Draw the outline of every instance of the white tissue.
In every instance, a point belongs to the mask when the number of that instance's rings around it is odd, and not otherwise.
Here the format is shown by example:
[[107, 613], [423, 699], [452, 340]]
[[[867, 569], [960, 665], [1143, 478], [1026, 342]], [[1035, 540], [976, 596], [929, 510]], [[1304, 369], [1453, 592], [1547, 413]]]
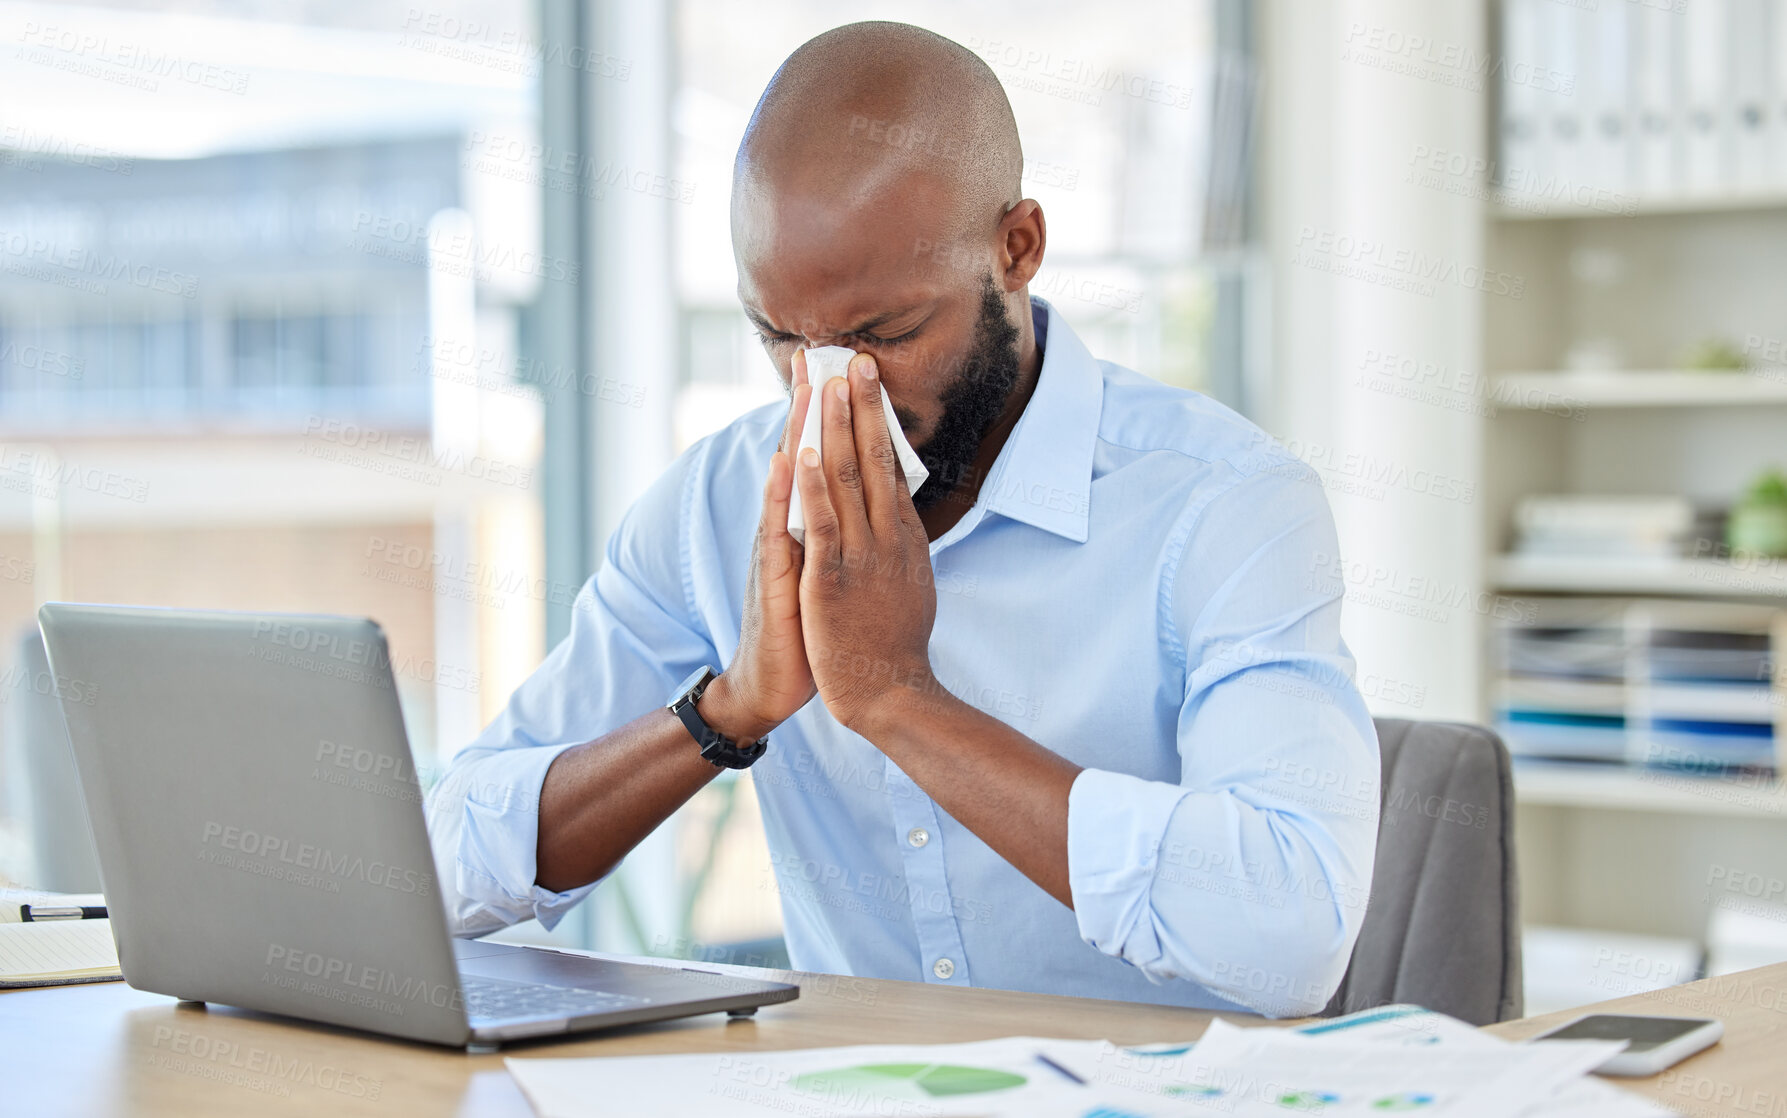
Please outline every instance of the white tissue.
[[[856, 352], [844, 347], [829, 346], [806, 350], [808, 383], [813, 385], [799, 443], [791, 463], [797, 464], [801, 453], [810, 446], [823, 452], [821, 445], [822, 415], [822, 391], [832, 376], [845, 376], [848, 364]], [[907, 483], [909, 493], [916, 494], [928, 477], [928, 472], [907, 439], [896, 417], [885, 386], [881, 385], [881, 401], [889, 433]], [[791, 493], [788, 523], [788, 532], [804, 545], [805, 526], [799, 487], [796, 483]]]

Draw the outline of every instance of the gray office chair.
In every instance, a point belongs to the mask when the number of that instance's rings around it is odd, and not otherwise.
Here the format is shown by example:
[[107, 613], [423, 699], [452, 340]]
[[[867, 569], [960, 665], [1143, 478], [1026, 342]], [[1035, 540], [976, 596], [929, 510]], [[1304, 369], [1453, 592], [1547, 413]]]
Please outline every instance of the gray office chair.
[[1373, 883], [1363, 927], [1346, 975], [1322, 1016], [1333, 1016], [1385, 1004], [1412, 1003], [1479, 1025], [1520, 1017], [1524, 1011], [1513, 826], [1514, 810], [1509, 754], [1496, 734], [1475, 725], [1378, 719], [1382, 776], [1382, 809]]

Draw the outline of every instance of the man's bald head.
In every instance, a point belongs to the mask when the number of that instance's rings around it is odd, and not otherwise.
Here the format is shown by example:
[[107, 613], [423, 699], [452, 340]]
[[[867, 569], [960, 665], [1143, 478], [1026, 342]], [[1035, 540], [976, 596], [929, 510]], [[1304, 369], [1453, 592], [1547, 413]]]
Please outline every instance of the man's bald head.
[[747, 125], [735, 167], [731, 216], [740, 300], [787, 385], [796, 353], [809, 346], [840, 345], [871, 354], [905, 433], [940, 484], [926, 486], [916, 500], [921, 509], [948, 496], [951, 479], [973, 476], [984, 439], [998, 421], [1015, 421], [1038, 363], [1026, 287], [1041, 263], [1046, 233], [1039, 205], [1021, 195], [1022, 156], [1012, 110], [993, 72], [972, 51], [930, 32], [899, 23], [868, 22], [832, 29], [803, 45], [780, 66]]
[[1022, 155], [1015, 119], [1003, 89], [986, 62], [958, 43], [909, 24], [876, 21], [851, 24], [820, 34], [797, 49], [772, 78], [748, 123], [735, 165], [735, 189], [790, 190], [866, 202], [919, 174], [949, 188], [964, 220], [994, 221], [1021, 198]]

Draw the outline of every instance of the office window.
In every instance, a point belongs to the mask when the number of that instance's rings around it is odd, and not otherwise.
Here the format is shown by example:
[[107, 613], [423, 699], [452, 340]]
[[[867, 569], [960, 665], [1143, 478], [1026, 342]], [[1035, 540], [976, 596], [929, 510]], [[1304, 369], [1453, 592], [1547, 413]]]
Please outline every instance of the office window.
[[[8, 60], [0, 69], [0, 557], [0, 657], [0, 705], [14, 710], [31, 682], [11, 671], [37, 604], [48, 599], [373, 615], [388, 631], [412, 747], [424, 781], [471, 739], [544, 653], [538, 394], [516, 386], [516, 321], [539, 277], [515, 262], [539, 260], [537, 169], [527, 151], [491, 171], [468, 157], [473, 137], [498, 131], [525, 138], [536, 126], [540, 66], [532, 0], [235, 2], [116, 1], [92, 4], [12, 3], [0, 16]], [[41, 828], [0, 812], [0, 875], [31, 882]], [[0, 804], [25, 802], [14, 740], [0, 743]]]

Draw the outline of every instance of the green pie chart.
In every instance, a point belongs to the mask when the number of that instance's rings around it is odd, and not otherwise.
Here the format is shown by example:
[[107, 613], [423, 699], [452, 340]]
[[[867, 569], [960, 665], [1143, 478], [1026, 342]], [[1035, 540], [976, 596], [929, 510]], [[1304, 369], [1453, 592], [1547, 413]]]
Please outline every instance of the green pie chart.
[[938, 1064], [903, 1063], [863, 1065], [801, 1075], [792, 1080], [792, 1086], [801, 1092], [828, 1095], [860, 1092], [882, 1097], [939, 1097], [975, 1094], [1004, 1090], [1025, 1084], [1025, 1076], [994, 1069]]

